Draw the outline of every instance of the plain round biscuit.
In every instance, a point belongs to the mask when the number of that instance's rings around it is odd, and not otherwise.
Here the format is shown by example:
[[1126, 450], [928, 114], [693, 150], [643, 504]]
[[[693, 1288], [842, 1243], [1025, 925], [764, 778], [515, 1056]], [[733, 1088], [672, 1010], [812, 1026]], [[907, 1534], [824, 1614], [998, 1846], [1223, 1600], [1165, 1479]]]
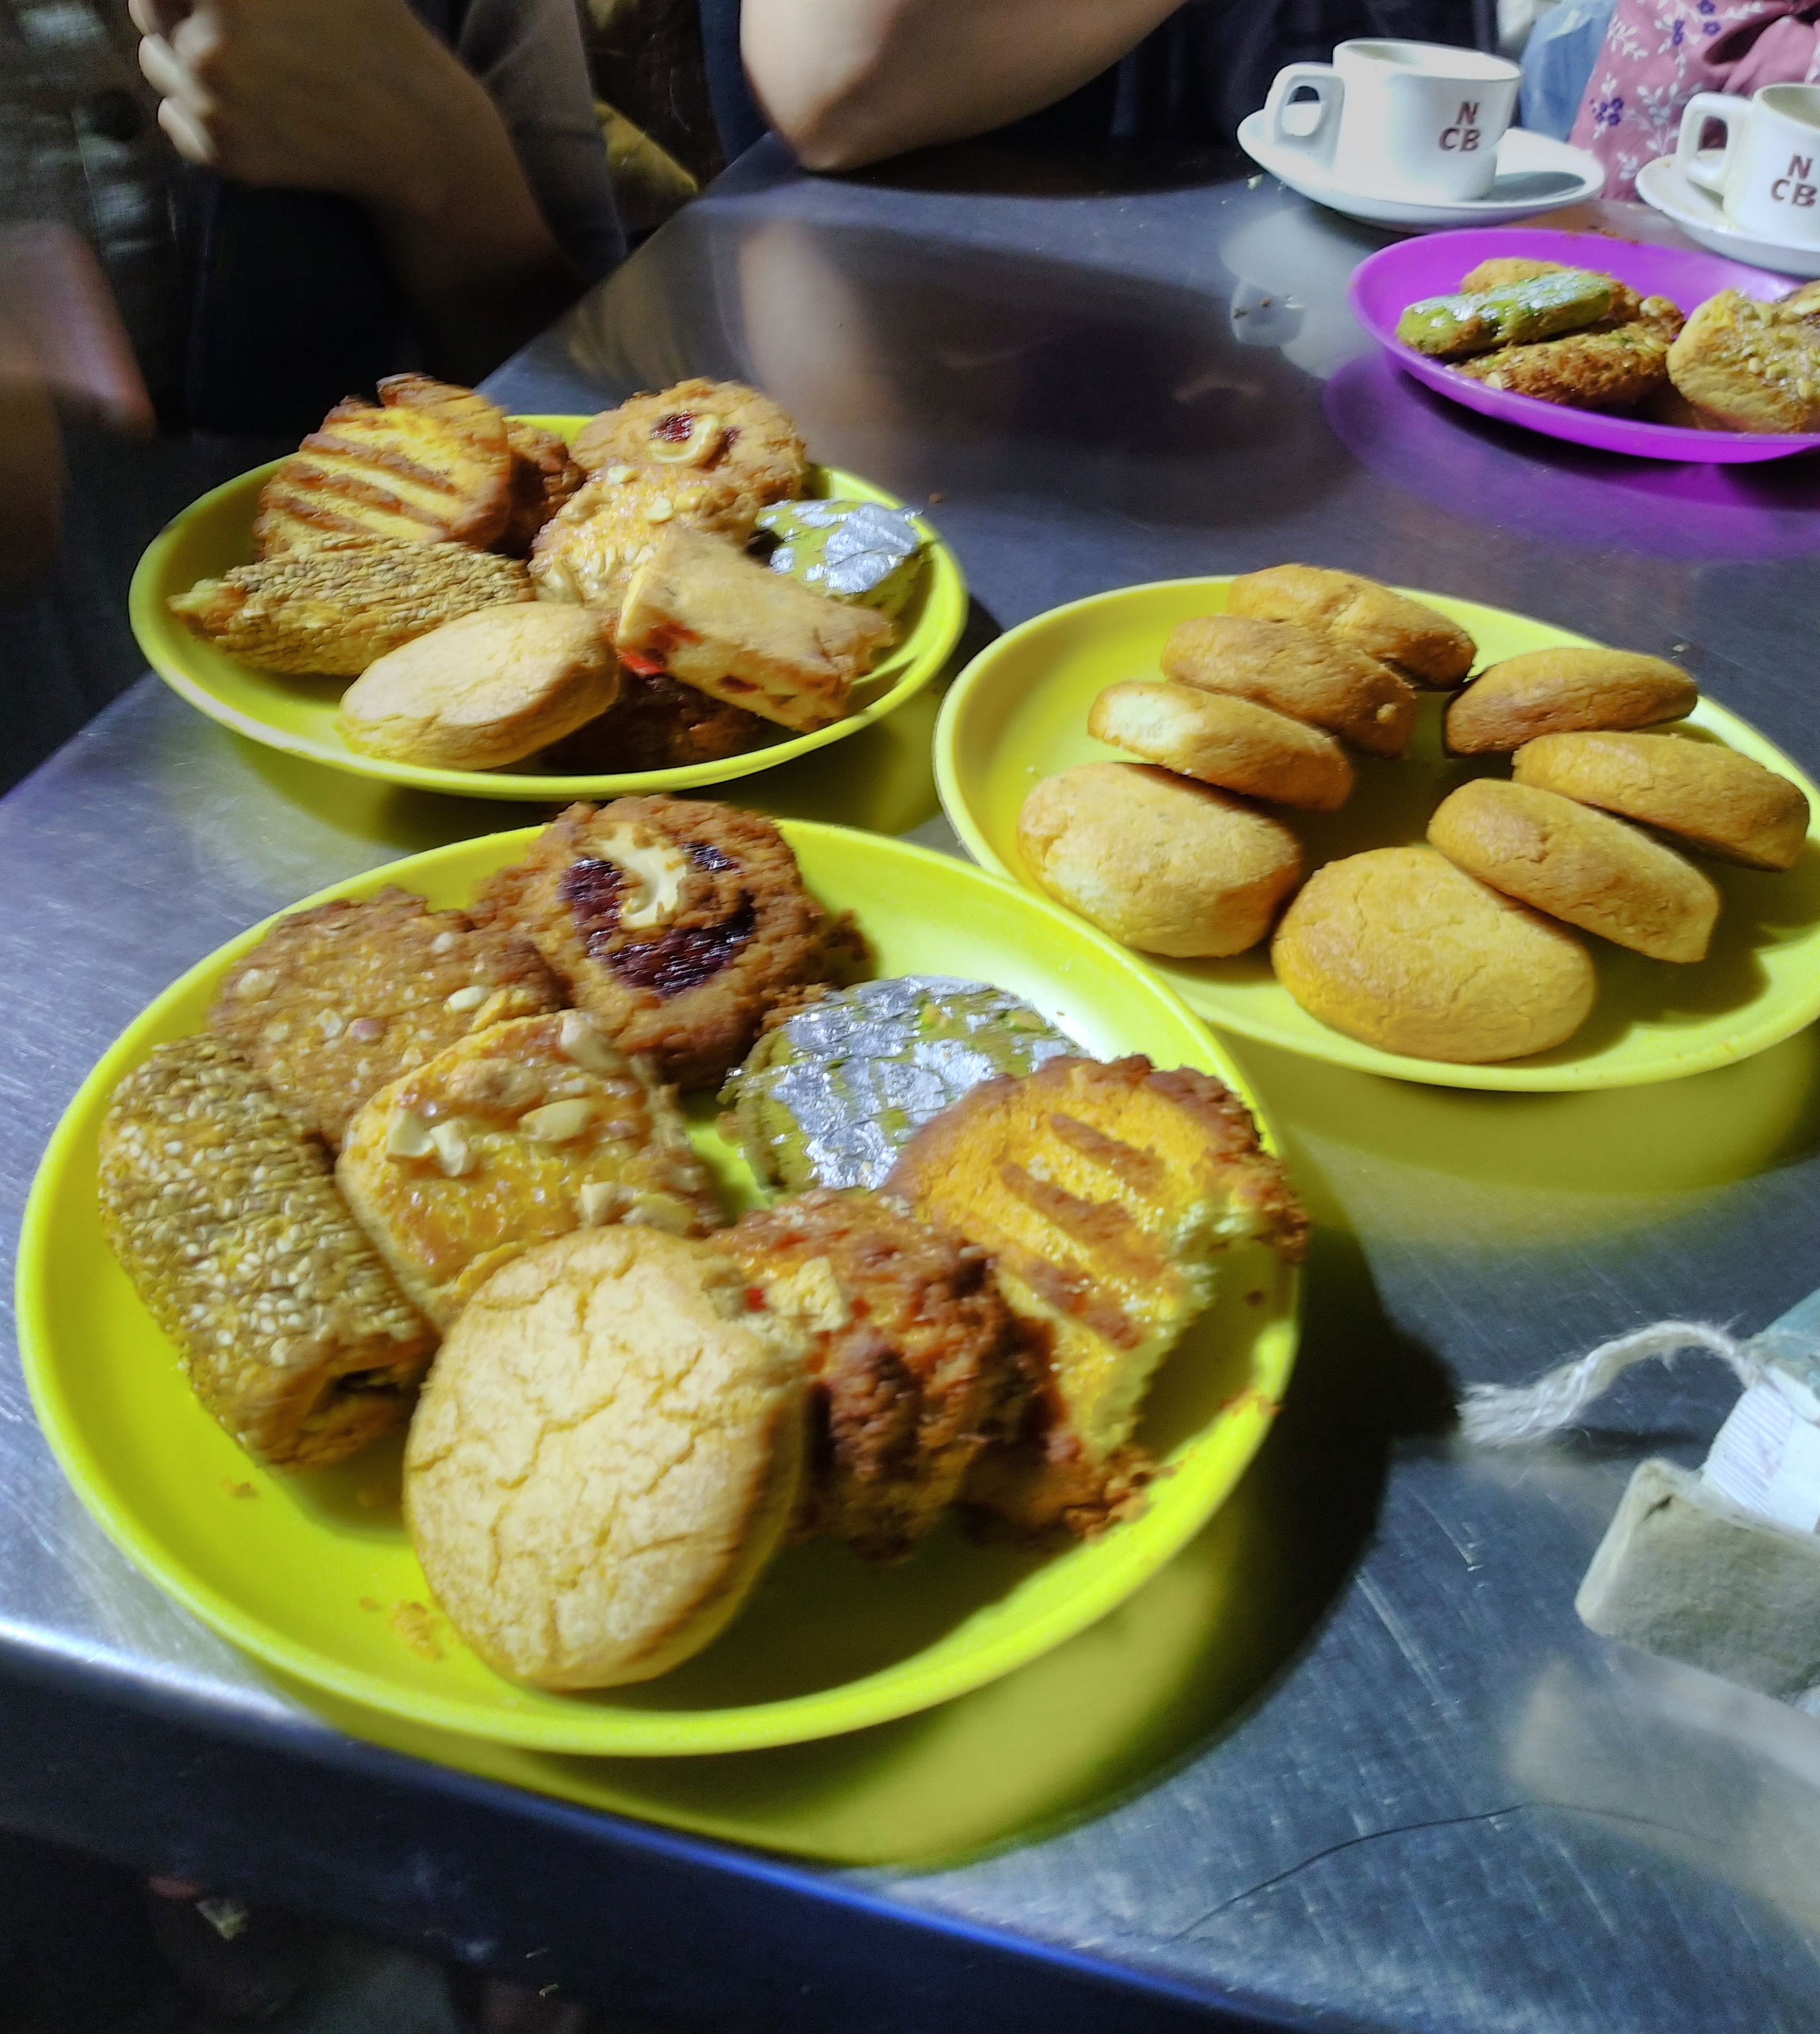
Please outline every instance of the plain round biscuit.
[[1446, 746], [1455, 755], [1510, 751], [1544, 734], [1590, 730], [1635, 730], [1685, 717], [1698, 701], [1698, 687], [1687, 673], [1665, 660], [1643, 655], [1597, 648], [1565, 647], [1525, 653], [1491, 666], [1448, 704], [1445, 722]]
[[1360, 575], [1300, 565], [1285, 565], [1239, 576], [1229, 587], [1227, 610], [1230, 614], [1293, 622], [1337, 636], [1429, 685], [1452, 686], [1465, 678], [1477, 653], [1473, 639], [1462, 626], [1435, 610]]
[[1417, 695], [1409, 684], [1383, 663], [1355, 647], [1293, 623], [1223, 614], [1194, 618], [1177, 625], [1165, 643], [1160, 662], [1165, 677], [1207, 692], [1234, 695], [1342, 737], [1369, 752], [1395, 758], [1405, 753], [1415, 716]]
[[528, 602], [485, 609], [445, 625], [377, 659], [343, 694], [336, 725], [349, 747], [362, 753], [448, 768], [486, 769], [512, 764], [569, 734], [612, 707], [618, 694], [621, 670], [597, 614], [580, 606]]
[[1145, 760], [1229, 790], [1305, 809], [1333, 812], [1345, 804], [1353, 786], [1354, 772], [1337, 741], [1323, 731], [1240, 697], [1174, 683], [1132, 682], [1116, 683], [1098, 696], [1089, 716], [1089, 734]]
[[1038, 783], [1025, 799], [1019, 823], [1019, 847], [1043, 889], [1117, 940], [1146, 951], [1176, 957], [1220, 957], [1241, 952], [1263, 937], [1280, 902], [1300, 875], [1300, 853], [1296, 838], [1281, 822], [1215, 789], [1139, 764], [1110, 762], [1081, 765]]
[[1550, 791], [1486, 778], [1462, 786], [1441, 802], [1429, 822], [1428, 839], [1458, 866], [1510, 896], [1650, 958], [1684, 963], [1704, 959], [1719, 910], [1720, 894], [1706, 876], [1672, 850], [1623, 822]]
[[1754, 760], [1717, 743], [1689, 740], [1674, 734], [1592, 731], [1544, 736], [1518, 749], [1514, 760], [1515, 780], [1596, 806], [1685, 838], [1707, 853], [1761, 869], [1785, 870], [1799, 858], [1811, 818], [1807, 797], [1797, 785]]
[[1576, 935], [1467, 875], [1430, 847], [1406, 846], [1371, 850], [1327, 864], [1308, 880], [1285, 914], [1270, 955], [1278, 979], [1300, 1006], [1326, 1025], [1384, 1050], [1467, 1064], [1503, 1061], [1547, 1050], [1570, 1038], [1589, 1014], [1597, 989], [1593, 964]]
[[779, 1543], [799, 1492], [803, 1463], [805, 1343], [794, 1328], [752, 1300], [749, 1275], [720, 1251], [647, 1228], [617, 1228], [566, 1237], [520, 1256], [482, 1286], [443, 1345], [411, 1428], [404, 1469], [405, 1510], [413, 1545], [436, 1600], [474, 1651], [500, 1672], [536, 1687], [560, 1690], [611, 1687], [655, 1677], [700, 1650], [729, 1623]]

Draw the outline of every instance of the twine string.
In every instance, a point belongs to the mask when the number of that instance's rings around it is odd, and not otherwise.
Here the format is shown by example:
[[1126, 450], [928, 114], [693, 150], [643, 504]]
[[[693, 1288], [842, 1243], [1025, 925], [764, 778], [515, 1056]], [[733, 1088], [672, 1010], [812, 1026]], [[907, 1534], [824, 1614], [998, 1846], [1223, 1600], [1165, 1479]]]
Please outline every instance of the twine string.
[[1739, 1340], [1715, 1325], [1667, 1320], [1608, 1341], [1522, 1387], [1474, 1383], [1466, 1388], [1460, 1406], [1460, 1426], [1465, 1439], [1481, 1446], [1507, 1447], [1548, 1435], [1574, 1422], [1586, 1407], [1610, 1388], [1621, 1374], [1637, 1364], [1652, 1360], [1668, 1361], [1688, 1349], [1709, 1355], [1725, 1362], [1746, 1387], [1761, 1380], [1766, 1372], [1752, 1342]]

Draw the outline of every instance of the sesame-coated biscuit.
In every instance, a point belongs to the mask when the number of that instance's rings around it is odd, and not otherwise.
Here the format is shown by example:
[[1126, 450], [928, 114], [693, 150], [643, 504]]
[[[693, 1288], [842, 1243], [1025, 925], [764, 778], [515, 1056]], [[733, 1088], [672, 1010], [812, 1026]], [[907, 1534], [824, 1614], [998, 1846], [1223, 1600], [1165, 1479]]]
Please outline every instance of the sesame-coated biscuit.
[[253, 1458], [276, 1469], [317, 1468], [343, 1459], [403, 1423], [436, 1338], [430, 1325], [407, 1300], [337, 1192], [321, 1146], [300, 1130], [240, 1055], [221, 1040], [201, 1034], [159, 1047], [114, 1090], [99, 1136], [99, 1203], [103, 1232], [155, 1323], [178, 1349], [192, 1387], [206, 1409]]
[[1165, 677], [1205, 691], [1234, 695], [1333, 734], [1372, 753], [1399, 757], [1405, 752], [1414, 722], [1417, 696], [1413, 687], [1386, 664], [1352, 644], [1293, 621], [1251, 618], [1229, 614], [1195, 618], [1177, 625], [1165, 643], [1160, 662]]
[[1463, 785], [1443, 800], [1429, 821], [1428, 839], [1456, 865], [1510, 896], [1652, 958], [1688, 964], [1704, 959], [1720, 906], [1720, 894], [1708, 878], [1679, 854], [1627, 823], [1553, 792], [1485, 778]]
[[1521, 654], [1489, 667], [1448, 704], [1444, 724], [1447, 747], [1456, 755], [1510, 751], [1543, 734], [1597, 729], [1635, 730], [1684, 718], [1698, 701], [1698, 687], [1689, 674], [1667, 660], [1638, 653], [1594, 647], [1559, 647]]
[[1431, 847], [1404, 846], [1372, 850], [1328, 863], [1310, 878], [1284, 915], [1270, 952], [1278, 980], [1304, 1010], [1333, 1029], [1389, 1052], [1463, 1064], [1496, 1063], [1546, 1050], [1566, 1041], [1584, 1022], [1596, 998], [1597, 976], [1584, 945], [1574, 933], [1467, 874]]
[[1338, 743], [1322, 730], [1236, 695], [1214, 693], [1181, 684], [1128, 681], [1111, 686], [1097, 697], [1088, 719], [1089, 734], [1150, 763], [1233, 792], [1306, 809], [1332, 812], [1344, 805], [1353, 786], [1354, 773]]
[[1514, 760], [1515, 782], [1550, 790], [1685, 838], [1694, 847], [1726, 859], [1763, 869], [1783, 870], [1792, 866], [1806, 839], [1811, 816], [1807, 795], [1789, 779], [1723, 745], [1664, 734], [1592, 731], [1544, 736], [1518, 749]]
[[1358, 575], [1300, 565], [1285, 565], [1238, 576], [1228, 587], [1227, 612], [1232, 615], [1293, 623], [1330, 635], [1387, 663], [1424, 685], [1447, 686], [1459, 683], [1469, 670], [1477, 650], [1473, 638], [1463, 628], [1434, 609]]
[[1217, 957], [1240, 953], [1263, 938], [1282, 899], [1300, 876], [1300, 850], [1296, 838], [1281, 821], [1221, 791], [1152, 767], [1111, 762], [1081, 765], [1041, 781], [1026, 795], [1019, 818], [1019, 845], [1041, 888], [1115, 938], [1139, 950], [1175, 957]]
[[516, 1259], [480, 1289], [446, 1342], [412, 1426], [403, 1470], [406, 1518], [416, 1555], [439, 1604], [476, 1653], [504, 1675], [552, 1691], [604, 1687], [651, 1679], [700, 1650], [730, 1622], [779, 1542], [799, 1492], [803, 1455], [802, 1338], [764, 1304], [739, 1265], [706, 1244], [647, 1229], [622, 1227], [563, 1237]]

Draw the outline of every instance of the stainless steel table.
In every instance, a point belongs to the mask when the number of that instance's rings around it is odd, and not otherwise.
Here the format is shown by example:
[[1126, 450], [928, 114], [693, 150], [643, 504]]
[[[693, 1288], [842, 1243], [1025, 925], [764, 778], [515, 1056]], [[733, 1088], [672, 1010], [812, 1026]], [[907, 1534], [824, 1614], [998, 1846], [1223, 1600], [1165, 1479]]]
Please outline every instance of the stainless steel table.
[[[1627, 1382], [1587, 1434], [1518, 1456], [1475, 1456], [1448, 1436], [1456, 1379], [1521, 1378], [1608, 1334], [1668, 1314], [1762, 1326], [1820, 1282], [1820, 1077], [1813, 1035], [1681, 1086], [1588, 1097], [1484, 1097], [1366, 1080], [1241, 1044], [1319, 1219], [1303, 1361], [1283, 1419], [1210, 1544], [1233, 1598], [1157, 1728], [1074, 1784], [1064, 1811], [963, 1863], [841, 1871], [766, 1859], [447, 1773], [342, 1737], [142, 1583], [86, 1522], [45, 1453], [11, 1363], [0, 1381], [0, 1822], [70, 1835], [144, 1863], [291, 1895], [490, 1963], [611, 1995], [660, 2024], [785, 2028], [1135, 2028], [1216, 2021], [1509, 2034], [1769, 2034], [1820, 2023], [1820, 1721], [1590, 1637], [1570, 1597], [1634, 1462], [1652, 1450], [1697, 1460], [1731, 1393], [1698, 1371]], [[1378, 240], [1225, 163], [1143, 179], [978, 148], [841, 183], [804, 178], [764, 145], [493, 385], [521, 410], [578, 409], [691, 372], [749, 376], [791, 408], [819, 455], [929, 502], [973, 581], [982, 632], [1103, 587], [1300, 557], [1464, 594], [1683, 661], [1811, 769], [1820, 764], [1811, 650], [1820, 633], [1820, 485], [1812, 466], [1694, 471], [1625, 464], [1506, 433], [1405, 385], [1365, 350], [1343, 306], [1349, 269]], [[431, 842], [523, 820], [523, 810], [382, 794], [250, 749], [145, 681], [0, 805], [0, 1103], [9, 1225], [55, 1115], [107, 1040], [168, 978], [235, 929], [326, 881]], [[918, 756], [900, 749], [879, 793], [846, 772], [852, 818], [946, 841]], [[788, 809], [801, 785], [759, 778], [746, 792]]]

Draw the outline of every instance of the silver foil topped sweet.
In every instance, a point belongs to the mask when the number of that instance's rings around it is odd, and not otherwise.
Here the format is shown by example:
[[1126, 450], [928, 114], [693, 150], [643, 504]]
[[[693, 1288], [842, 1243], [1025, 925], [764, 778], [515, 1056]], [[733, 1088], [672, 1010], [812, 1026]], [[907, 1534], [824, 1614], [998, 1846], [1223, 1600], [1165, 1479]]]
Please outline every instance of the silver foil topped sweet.
[[780, 504], [760, 515], [759, 525], [778, 535], [781, 541], [768, 561], [771, 568], [835, 597], [857, 600], [875, 592], [916, 555], [924, 541], [910, 512], [874, 504], [809, 500]]
[[861, 984], [812, 1004], [765, 1038], [729, 1086], [749, 1159], [760, 1177], [790, 1189], [879, 1186], [913, 1132], [981, 1082], [1000, 1075], [1027, 1073], [1057, 1056], [1082, 1050], [1019, 999], [989, 985], [948, 978], [906, 977]]

